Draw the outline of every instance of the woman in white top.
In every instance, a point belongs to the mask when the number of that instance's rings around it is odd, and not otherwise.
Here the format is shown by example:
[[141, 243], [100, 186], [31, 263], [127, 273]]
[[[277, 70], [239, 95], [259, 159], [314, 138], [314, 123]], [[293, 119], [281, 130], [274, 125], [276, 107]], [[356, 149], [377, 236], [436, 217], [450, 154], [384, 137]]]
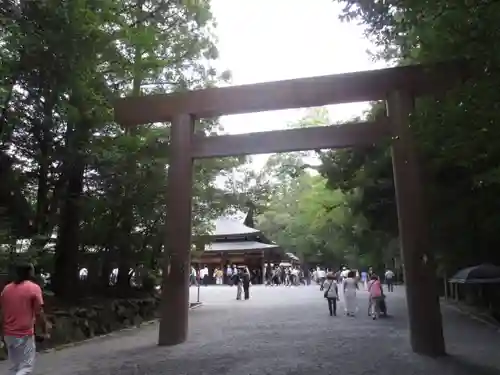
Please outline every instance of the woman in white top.
[[357, 310], [357, 298], [356, 296], [358, 288], [358, 285], [355, 273], [356, 272], [350, 271], [346, 279], [344, 280], [343, 285], [344, 298], [346, 315], [349, 316], [354, 316]]
[[327, 276], [325, 281], [323, 285], [324, 289], [324, 297], [327, 299], [330, 316], [336, 316], [337, 302], [339, 298], [338, 293], [338, 287], [336, 282], [335, 277], [331, 272]]

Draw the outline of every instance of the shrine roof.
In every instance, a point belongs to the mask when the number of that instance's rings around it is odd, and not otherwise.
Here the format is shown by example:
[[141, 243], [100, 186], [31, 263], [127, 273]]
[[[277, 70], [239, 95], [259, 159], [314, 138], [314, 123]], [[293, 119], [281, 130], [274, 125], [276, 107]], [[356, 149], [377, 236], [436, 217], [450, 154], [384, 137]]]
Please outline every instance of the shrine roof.
[[205, 251], [210, 252], [238, 251], [260, 250], [275, 249], [279, 248], [279, 245], [270, 244], [266, 244], [261, 242], [253, 241], [233, 241], [231, 242], [214, 242], [210, 243], [205, 246]]
[[249, 227], [245, 225], [239, 220], [234, 218], [224, 217], [220, 217], [214, 222], [215, 230], [209, 235], [212, 237], [220, 237], [240, 235], [259, 234], [260, 232], [259, 230]]

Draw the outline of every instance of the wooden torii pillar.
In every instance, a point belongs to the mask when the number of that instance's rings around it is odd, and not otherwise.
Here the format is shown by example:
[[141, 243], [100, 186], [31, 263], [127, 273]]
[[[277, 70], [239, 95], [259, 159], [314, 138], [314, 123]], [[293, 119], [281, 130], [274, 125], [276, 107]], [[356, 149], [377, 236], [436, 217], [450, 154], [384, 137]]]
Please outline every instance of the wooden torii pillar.
[[[123, 98], [115, 103], [115, 117], [117, 122], [125, 126], [157, 122], [171, 122], [170, 162], [168, 180], [167, 229], [167, 243], [170, 255], [170, 273], [165, 261], [159, 340], [159, 345], [175, 345], [187, 340], [189, 293], [188, 285], [191, 241], [191, 207], [193, 158], [203, 158], [316, 149], [353, 147], [373, 144], [383, 139], [392, 138], [393, 161], [402, 255], [404, 263], [411, 346], [415, 352], [432, 356], [445, 355], [440, 308], [435, 281], [434, 261], [428, 245], [428, 222], [426, 216], [415, 146], [412, 139], [409, 120], [415, 96], [443, 92], [460, 79], [470, 75], [463, 63], [449, 62], [425, 66], [417, 65], [345, 74], [222, 88], [213, 88], [184, 93]], [[372, 122], [245, 134], [206, 137], [193, 134], [194, 120], [198, 118], [273, 110], [312, 107], [324, 105], [377, 100], [386, 100], [389, 116]]]

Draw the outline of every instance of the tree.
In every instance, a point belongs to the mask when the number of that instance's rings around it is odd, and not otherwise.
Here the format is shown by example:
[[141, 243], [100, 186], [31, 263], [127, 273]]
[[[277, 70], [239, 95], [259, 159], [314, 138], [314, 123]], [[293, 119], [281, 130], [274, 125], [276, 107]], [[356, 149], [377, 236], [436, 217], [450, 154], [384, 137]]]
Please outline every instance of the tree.
[[[130, 288], [130, 269], [141, 263], [156, 267], [164, 242], [166, 175], [168, 168], [169, 124], [152, 124], [132, 129], [122, 129], [112, 121], [112, 101], [120, 96], [170, 92], [212, 86], [229, 77], [227, 73], [219, 74], [211, 64], [218, 56], [212, 31], [214, 24], [208, 2], [180, 2], [169, 0], [76, 0], [71, 2], [55, 1], [10, 3], [2, 12], [1, 53], [0, 111], [0, 178], [5, 181], [0, 190], [0, 221], [9, 241], [28, 237], [31, 243], [29, 256], [36, 260], [46, 253], [54, 260], [46, 265], [53, 274], [53, 286], [58, 296], [67, 300], [79, 294], [78, 268], [89, 267], [89, 280], [100, 280], [96, 291], [109, 284], [110, 270], [119, 266], [120, 286]], [[223, 170], [240, 165], [238, 157], [196, 162], [194, 224], [197, 231], [205, 230], [205, 224], [225, 209], [215, 179]], [[221, 128], [216, 118], [197, 123], [197, 131], [212, 133]], [[56, 240], [55, 249], [51, 244], [53, 236]]]
[[[500, 8], [500, 4], [494, 1], [468, 2], [449, 0], [433, 2], [420, 2], [413, 0], [397, 0], [380, 2], [344, 1], [344, 19], [361, 21], [366, 27], [366, 34], [377, 46], [376, 57], [401, 64], [436, 61], [453, 58], [473, 58], [481, 62], [485, 75], [457, 88], [444, 97], [438, 99], [422, 98], [417, 101], [416, 113], [412, 120], [412, 127], [420, 149], [432, 228], [432, 244], [443, 271], [453, 272], [456, 268], [488, 261], [499, 261], [497, 248], [499, 239], [495, 229], [498, 225], [498, 206], [494, 198], [499, 192], [497, 167], [500, 156], [498, 152], [499, 132], [494, 125], [498, 119], [498, 76], [492, 67], [498, 66], [500, 54], [490, 47], [498, 37], [500, 30], [495, 14]], [[334, 183], [341, 171], [348, 189], [357, 184], [362, 186], [363, 198], [360, 210], [368, 220], [371, 230], [380, 231], [390, 239], [398, 231], [394, 218], [395, 202], [390, 197], [390, 157], [386, 147], [382, 146], [368, 150], [333, 153], [323, 160], [323, 172], [335, 189], [339, 186]]]

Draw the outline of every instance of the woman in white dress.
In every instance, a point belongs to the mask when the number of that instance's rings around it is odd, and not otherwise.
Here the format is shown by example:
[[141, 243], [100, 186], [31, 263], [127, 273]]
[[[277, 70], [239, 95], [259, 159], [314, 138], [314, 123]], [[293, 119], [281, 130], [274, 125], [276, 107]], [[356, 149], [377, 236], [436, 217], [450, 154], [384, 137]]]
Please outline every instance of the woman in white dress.
[[354, 316], [357, 310], [357, 298], [356, 296], [358, 288], [358, 283], [356, 277], [355, 271], [350, 271], [343, 283], [343, 290], [346, 315], [349, 316]]

